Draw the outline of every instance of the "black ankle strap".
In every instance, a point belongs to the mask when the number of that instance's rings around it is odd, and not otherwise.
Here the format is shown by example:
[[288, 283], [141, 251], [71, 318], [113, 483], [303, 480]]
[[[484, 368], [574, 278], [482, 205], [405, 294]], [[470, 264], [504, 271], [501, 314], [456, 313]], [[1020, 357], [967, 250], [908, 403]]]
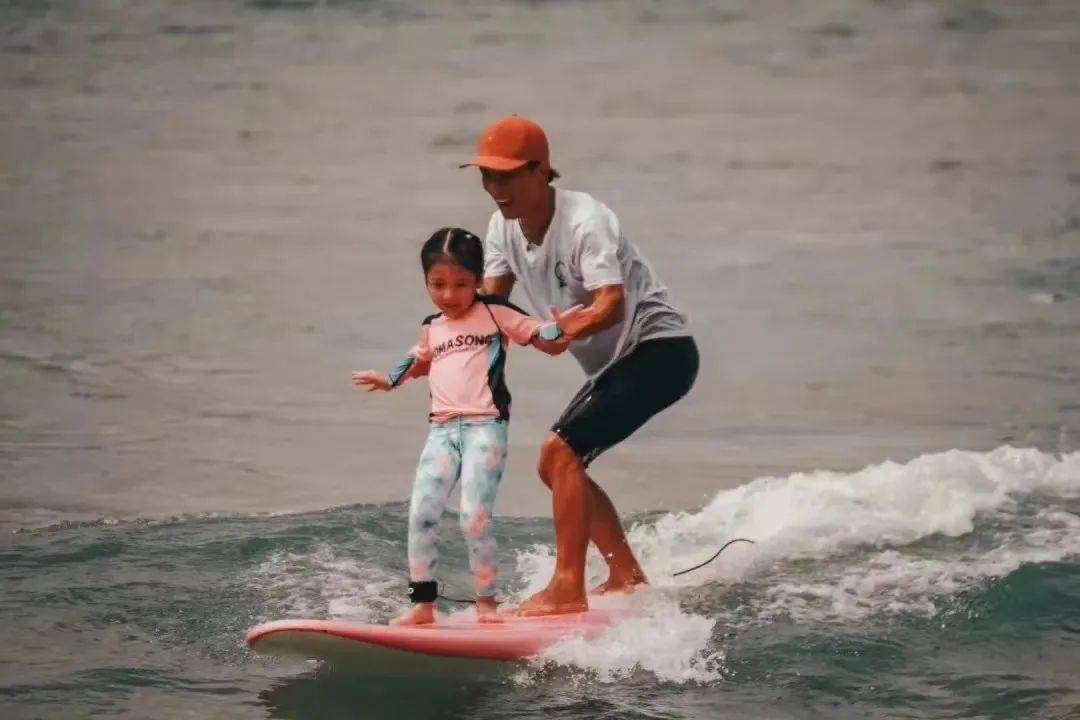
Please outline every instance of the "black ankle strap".
[[412, 603], [420, 603], [435, 602], [438, 595], [437, 581], [424, 581], [422, 582], [410, 582], [408, 588], [408, 594]]

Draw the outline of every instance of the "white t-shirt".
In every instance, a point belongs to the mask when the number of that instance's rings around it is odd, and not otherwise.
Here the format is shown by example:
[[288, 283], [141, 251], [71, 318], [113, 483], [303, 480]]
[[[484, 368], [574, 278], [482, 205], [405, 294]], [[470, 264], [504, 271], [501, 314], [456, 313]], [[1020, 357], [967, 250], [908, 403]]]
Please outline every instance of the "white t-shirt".
[[616, 360], [627, 355], [644, 340], [689, 335], [686, 316], [669, 302], [667, 290], [635, 247], [623, 237], [617, 217], [610, 209], [587, 194], [555, 188], [555, 212], [541, 245], [531, 245], [525, 237], [517, 220], [506, 220], [498, 210], [492, 215], [485, 240], [485, 277], [513, 275], [538, 316], [551, 320], [550, 306], [563, 310], [578, 304], [588, 306], [592, 301], [591, 293], [602, 286], [623, 284], [625, 295], [622, 315], [615, 324], [598, 333], [572, 343], [569, 349], [590, 378], [594, 378]]

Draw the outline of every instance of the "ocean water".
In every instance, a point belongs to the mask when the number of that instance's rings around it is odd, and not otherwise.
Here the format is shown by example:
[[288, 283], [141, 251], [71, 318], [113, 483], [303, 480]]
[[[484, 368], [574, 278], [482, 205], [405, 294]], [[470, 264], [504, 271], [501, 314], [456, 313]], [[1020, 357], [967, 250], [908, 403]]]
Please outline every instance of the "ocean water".
[[[0, 528], [210, 512], [291, 512], [403, 500], [422, 440], [427, 394], [420, 383], [390, 397], [361, 396], [348, 382], [351, 370], [393, 367], [430, 311], [415, 253], [433, 229], [455, 223], [481, 233], [494, 207], [473, 171], [458, 170], [485, 124], [514, 111], [533, 116], [547, 128], [562, 187], [589, 192], [610, 206], [691, 320], [704, 363], [693, 393], [596, 465], [598, 476], [625, 512], [699, 507], [719, 489], [798, 470], [843, 470], [955, 448], [986, 451], [1007, 443], [1066, 453], [1080, 448], [1080, 160], [1076, 153], [1080, 23], [1074, 3], [828, 1], [770, 6], [749, 2], [333, 2], [149, 1], [129, 4], [60, 0], [0, 4], [0, 239]], [[549, 512], [547, 493], [534, 474], [537, 447], [583, 378], [572, 360], [513, 351], [507, 374], [515, 402], [509, 477], [499, 501], [504, 514], [539, 517]]]
[[[412, 0], [14, 0], [0, 3], [0, 717], [764, 717], [1067, 718], [1079, 712], [1078, 459], [1080, 448], [1080, 16], [1074, 0], [893, 1], [593, 0], [419, 2]], [[404, 503], [423, 438], [427, 396], [421, 382], [390, 396], [359, 395], [349, 383], [350, 370], [393, 367], [429, 310], [415, 254], [432, 229], [454, 223], [481, 233], [493, 208], [474, 172], [458, 170], [485, 124], [517, 111], [546, 127], [561, 185], [605, 201], [689, 315], [704, 361], [693, 393], [591, 466], [621, 512], [655, 586], [624, 600], [636, 616], [594, 643], [567, 642], [533, 662], [462, 682], [362, 678], [347, 668], [258, 659], [241, 646], [244, 630], [262, 620], [298, 615], [384, 621], [403, 611]], [[513, 351], [507, 375], [515, 398], [509, 468], [498, 503], [503, 574], [511, 600], [538, 587], [552, 567], [550, 497], [534, 473], [538, 445], [583, 378], [570, 359]], [[468, 588], [462, 546], [449, 519], [443, 579], [452, 593]], [[736, 536], [750, 537], [701, 571], [674, 577]]]
[[[571, 637], [532, 661], [462, 679], [373, 677], [314, 662], [265, 660], [243, 647], [244, 630], [258, 622], [292, 616], [384, 621], [405, 610], [405, 508], [402, 504], [358, 505], [296, 515], [200, 517], [65, 525], [23, 532], [0, 553], [0, 609], [5, 621], [0, 708], [4, 717], [545, 718], [883, 717], [928, 718], [1073, 718], [1080, 706], [1080, 453], [1057, 457], [1031, 449], [1003, 447], [987, 453], [953, 451], [871, 466], [852, 474], [820, 472], [761, 478], [718, 495], [697, 511], [646, 513], [630, 520], [630, 539], [654, 585], [632, 596], [603, 601], [633, 612], [593, 642]], [[502, 518], [497, 526], [508, 597], [517, 598], [546, 581], [552, 565], [550, 523], [538, 519]], [[449, 595], [468, 588], [463, 542], [447, 517], [441, 577]], [[757, 541], [732, 546], [709, 566], [675, 579], [672, 574], [705, 558], [733, 536]], [[601, 580], [601, 561], [591, 557], [590, 579]]]

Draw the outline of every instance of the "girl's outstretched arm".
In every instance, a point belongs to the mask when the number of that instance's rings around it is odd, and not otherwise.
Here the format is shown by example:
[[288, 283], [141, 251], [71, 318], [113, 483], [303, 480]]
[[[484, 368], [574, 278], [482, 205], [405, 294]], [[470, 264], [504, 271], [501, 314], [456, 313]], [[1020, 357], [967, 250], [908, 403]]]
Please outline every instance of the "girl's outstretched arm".
[[538, 318], [531, 317], [519, 308], [503, 300], [482, 299], [492, 316], [499, 330], [519, 345], [531, 345], [550, 355], [558, 355], [566, 350], [571, 339], [565, 331], [567, 324], [574, 323], [585, 310], [580, 304], [567, 309], [555, 317], [557, 323], [546, 322]]
[[360, 389], [366, 388], [368, 392], [379, 391], [386, 391], [390, 390], [392, 386], [388, 375], [374, 370], [366, 370], [352, 372], [352, 381], [355, 386]]
[[426, 360], [416, 359], [408, 374], [409, 379], [428, 376], [431, 365], [431, 359]]
[[352, 372], [352, 382], [359, 389], [367, 388], [368, 392], [379, 391], [388, 391], [400, 385], [409, 379], [425, 376], [430, 372], [430, 360], [418, 360], [415, 355], [410, 354], [388, 374], [372, 370]]

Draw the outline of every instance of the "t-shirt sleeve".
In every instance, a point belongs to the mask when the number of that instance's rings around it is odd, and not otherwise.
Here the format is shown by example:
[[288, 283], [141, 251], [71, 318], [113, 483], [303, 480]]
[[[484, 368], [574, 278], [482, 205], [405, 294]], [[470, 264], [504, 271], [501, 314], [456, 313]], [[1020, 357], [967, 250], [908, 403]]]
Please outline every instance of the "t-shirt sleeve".
[[425, 324], [421, 327], [419, 340], [415, 346], [410, 350], [408, 354], [414, 356], [418, 362], [427, 362], [432, 359], [432, 355], [429, 340], [430, 325]]
[[484, 278], [499, 277], [513, 274], [506, 257], [505, 246], [506, 239], [496, 212], [490, 220], [484, 243]]
[[541, 329], [553, 323], [530, 316], [512, 307], [500, 305], [489, 305], [489, 308], [502, 331], [516, 343], [520, 345], [527, 345]]
[[619, 241], [617, 230], [607, 219], [597, 219], [581, 229], [581, 248], [580, 263], [583, 285], [587, 290], [594, 290], [603, 286], [621, 284], [625, 282], [620, 261], [618, 257]]

